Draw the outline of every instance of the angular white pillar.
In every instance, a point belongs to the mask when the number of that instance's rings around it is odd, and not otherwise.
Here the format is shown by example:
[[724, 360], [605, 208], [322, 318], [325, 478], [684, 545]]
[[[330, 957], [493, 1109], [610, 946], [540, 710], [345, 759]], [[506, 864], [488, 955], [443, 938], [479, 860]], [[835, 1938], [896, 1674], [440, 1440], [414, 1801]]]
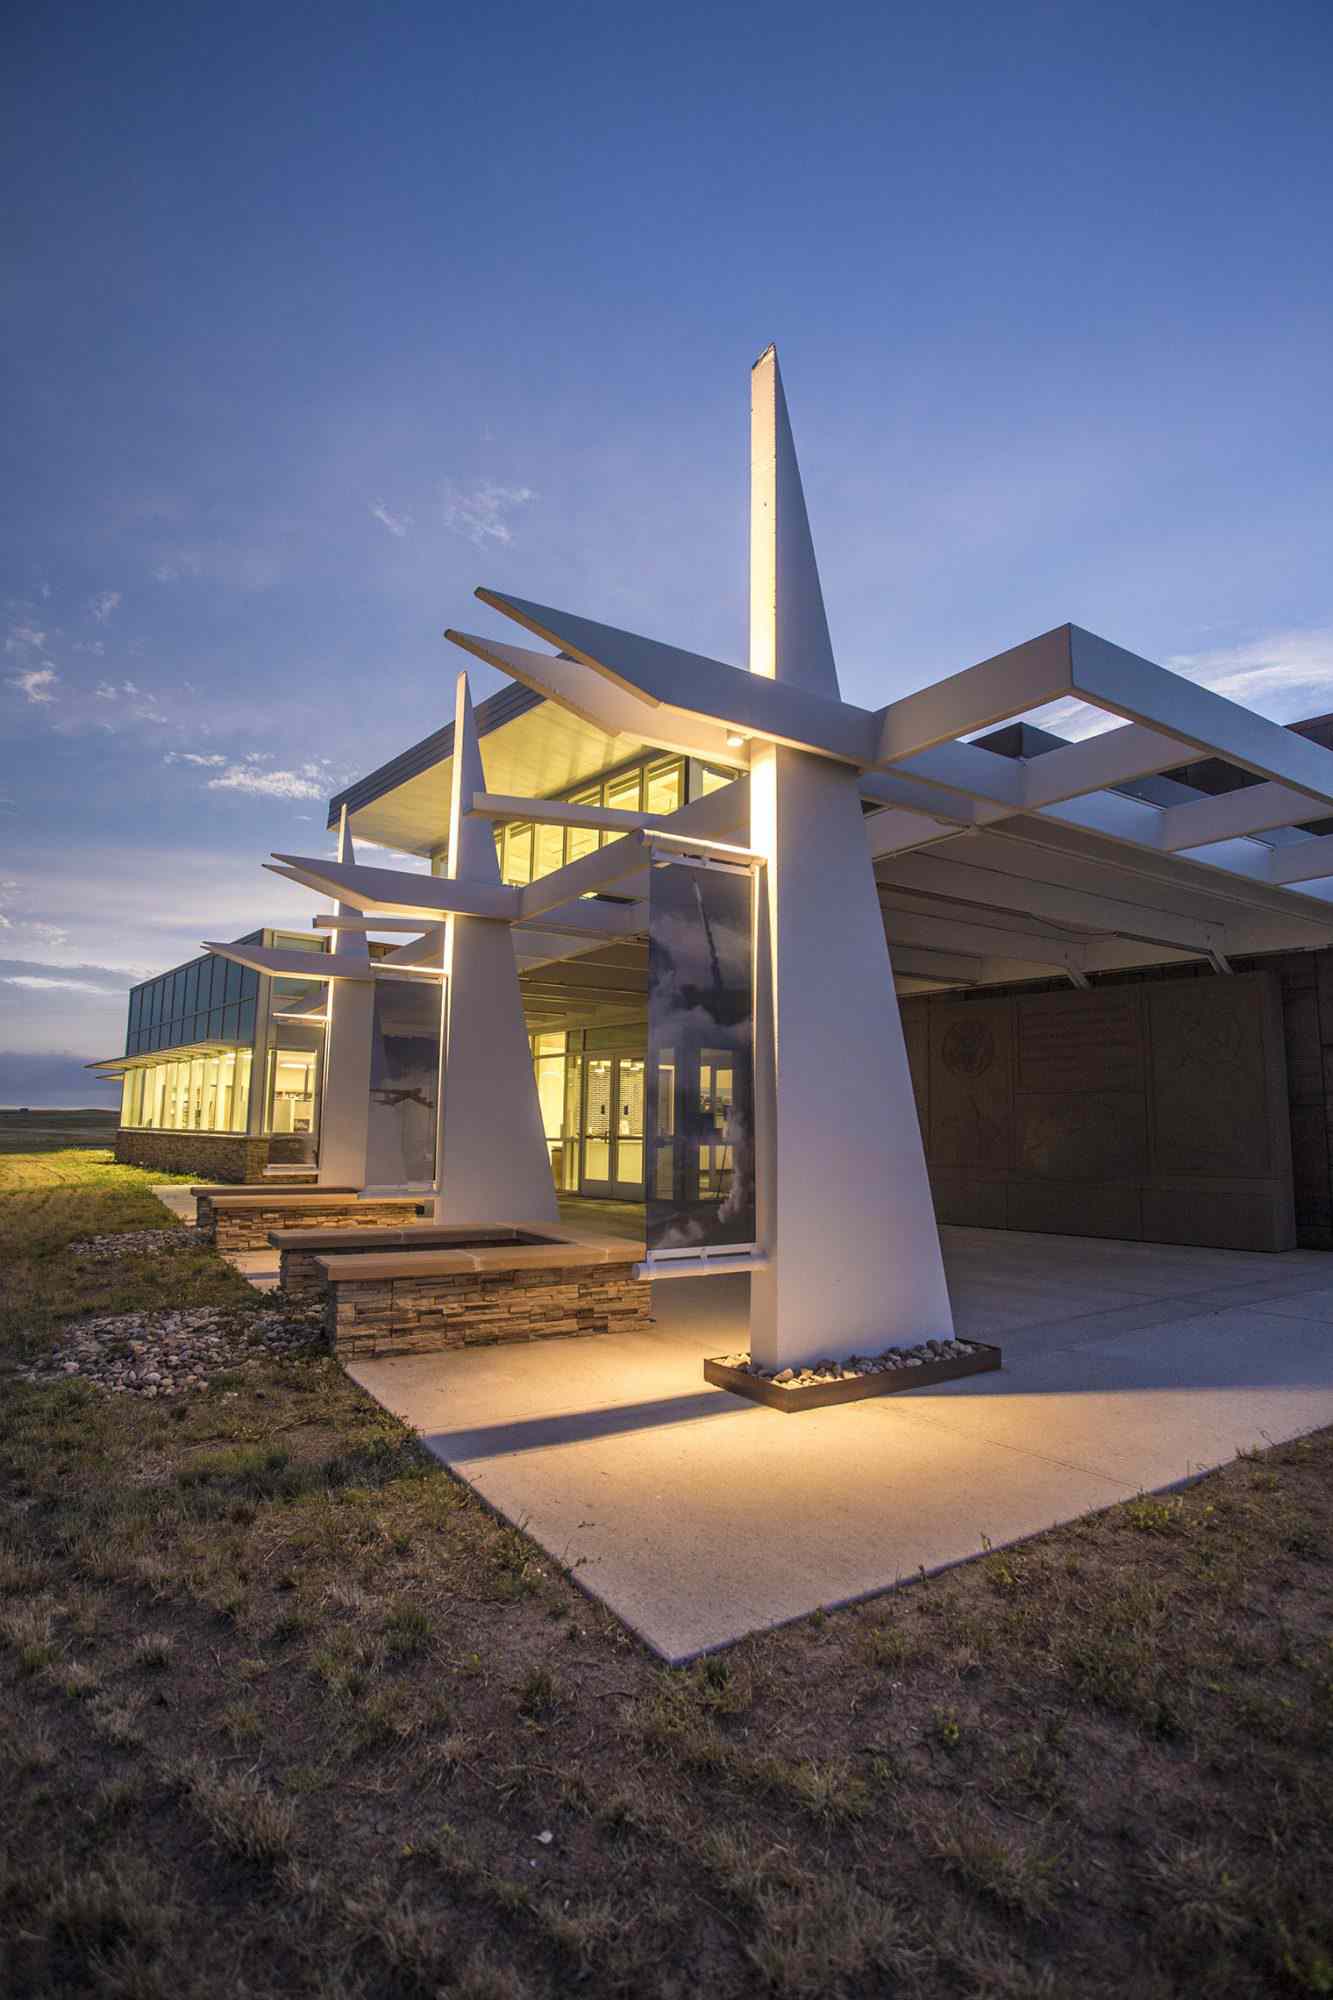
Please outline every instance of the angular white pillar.
[[[953, 1334], [952, 1316], [902, 1028], [853, 769], [806, 752], [755, 743], [750, 750], [751, 847], [764, 855], [756, 939], [756, 1168], [759, 1238], [768, 1259], [751, 1277], [751, 1353], [757, 1364], [780, 1367]], [[752, 383], [751, 669], [836, 700], [840, 693], [776, 353], [770, 348], [755, 366]]]
[[[359, 1189], [365, 1185], [374, 997], [367, 936], [360, 929], [331, 933], [331, 951], [366, 960], [367, 979], [330, 979], [327, 988], [324, 1074], [319, 1138], [318, 1185]], [[355, 856], [345, 805], [339, 822], [338, 861], [354, 863]], [[359, 912], [340, 900], [335, 911], [338, 916], [359, 917]]]
[[[434, 1217], [437, 1223], [557, 1222], [558, 1210], [523, 1011], [512, 935], [507, 921], [450, 916], [444, 932], [445, 1007], [438, 1113]], [[489, 822], [465, 816], [464, 806], [486, 788], [466, 673], [457, 681], [449, 838], [449, 872], [454, 879], [498, 887], [502, 878]]]

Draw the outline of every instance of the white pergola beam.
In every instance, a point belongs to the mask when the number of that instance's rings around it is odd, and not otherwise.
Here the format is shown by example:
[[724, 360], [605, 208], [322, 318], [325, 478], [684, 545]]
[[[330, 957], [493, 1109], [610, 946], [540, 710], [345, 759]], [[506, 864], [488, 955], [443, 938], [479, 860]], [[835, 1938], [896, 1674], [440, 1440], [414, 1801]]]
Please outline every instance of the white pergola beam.
[[1161, 848], [1169, 852], [1197, 848], [1223, 839], [1258, 834], [1312, 819], [1309, 796], [1275, 782], [1266, 782], [1165, 807], [1162, 814]]
[[1308, 840], [1282, 847], [1268, 849], [1268, 880], [1280, 887], [1325, 880], [1333, 876], [1333, 836], [1313, 836]]
[[1024, 767], [1020, 762], [968, 742], [946, 742], [914, 753], [892, 768], [896, 773], [1013, 810], [1024, 809]]
[[1010, 719], [1069, 693], [1068, 627], [1060, 627], [960, 671], [933, 685], [890, 703], [879, 712], [876, 763], [888, 765], [937, 744], [942, 744]]
[[1030, 810], [1055, 804], [1098, 790], [1109, 789], [1193, 760], [1197, 753], [1189, 743], [1138, 724], [1128, 724], [1032, 758], [1024, 764], [1024, 803]]
[[1163, 730], [1210, 754], [1289, 787], [1333, 808], [1333, 752], [1209, 690], [1078, 627], [1068, 629], [1072, 670], [1070, 692], [1104, 709]]

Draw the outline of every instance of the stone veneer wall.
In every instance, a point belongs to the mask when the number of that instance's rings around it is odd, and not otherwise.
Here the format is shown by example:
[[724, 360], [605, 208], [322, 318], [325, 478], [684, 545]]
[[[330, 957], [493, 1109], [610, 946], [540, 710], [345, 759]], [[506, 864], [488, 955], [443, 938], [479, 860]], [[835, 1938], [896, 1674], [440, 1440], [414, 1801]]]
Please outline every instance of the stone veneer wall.
[[291, 1229], [364, 1229], [376, 1227], [400, 1228], [418, 1220], [420, 1203], [411, 1197], [362, 1203], [349, 1196], [343, 1206], [308, 1206], [291, 1199], [267, 1202], [247, 1197], [234, 1201], [205, 1193], [197, 1196], [197, 1225], [202, 1239], [224, 1253], [268, 1250], [270, 1232]]
[[163, 1172], [197, 1174], [202, 1178], [237, 1184], [261, 1182], [269, 1157], [270, 1142], [268, 1136], [119, 1128], [115, 1140], [115, 1157], [118, 1162]]
[[633, 1262], [547, 1268], [532, 1268], [391, 1279], [339, 1279], [329, 1284], [325, 1325], [330, 1344], [339, 1357], [438, 1352], [466, 1346], [640, 1330], [650, 1320], [651, 1290], [633, 1276]]

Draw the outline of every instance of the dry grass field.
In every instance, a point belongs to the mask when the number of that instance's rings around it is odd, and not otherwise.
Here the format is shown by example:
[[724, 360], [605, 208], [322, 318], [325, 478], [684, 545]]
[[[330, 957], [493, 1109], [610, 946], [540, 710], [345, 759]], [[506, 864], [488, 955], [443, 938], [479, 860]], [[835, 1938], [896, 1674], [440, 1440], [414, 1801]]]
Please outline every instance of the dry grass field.
[[68, 1247], [97, 1233], [176, 1225], [150, 1197], [147, 1176], [79, 1152], [6, 1160], [0, 1197], [0, 1991], [18, 1996], [120, 1995], [135, 2000], [324, 1995], [327, 2000], [551, 2000], [551, 1996], [1050, 1996], [1050, 2000], [1333, 1994], [1333, 1435], [1239, 1461], [1178, 1497], [1140, 1500], [854, 1610], [820, 1616], [679, 1671], [660, 1666], [519, 1531], [498, 1523], [318, 1352], [235, 1370], [190, 1399], [154, 1402], [21, 1378], [71, 1316], [180, 1302], [260, 1305], [230, 1269], [202, 1250], [92, 1264]]

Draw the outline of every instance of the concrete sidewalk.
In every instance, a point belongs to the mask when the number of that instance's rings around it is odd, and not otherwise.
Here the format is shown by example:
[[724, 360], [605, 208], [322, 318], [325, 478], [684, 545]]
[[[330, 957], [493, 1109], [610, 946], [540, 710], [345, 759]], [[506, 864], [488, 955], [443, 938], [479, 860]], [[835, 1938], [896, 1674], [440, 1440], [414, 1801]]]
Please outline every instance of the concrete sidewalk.
[[666, 1659], [678, 1660], [824, 1607], [848, 1601], [1227, 1461], [1240, 1449], [1276, 1442], [1333, 1421], [1333, 1260], [1315, 1251], [1276, 1256], [946, 1228], [942, 1231], [959, 1330], [1004, 1345], [1004, 1370], [955, 1384], [792, 1416], [747, 1403], [702, 1383], [701, 1357], [745, 1345], [746, 1280], [738, 1277], [657, 1284], [654, 1328], [644, 1333], [358, 1363], [349, 1371], [372, 1395], [421, 1432], [430, 1449], [508, 1519], [522, 1526]]

